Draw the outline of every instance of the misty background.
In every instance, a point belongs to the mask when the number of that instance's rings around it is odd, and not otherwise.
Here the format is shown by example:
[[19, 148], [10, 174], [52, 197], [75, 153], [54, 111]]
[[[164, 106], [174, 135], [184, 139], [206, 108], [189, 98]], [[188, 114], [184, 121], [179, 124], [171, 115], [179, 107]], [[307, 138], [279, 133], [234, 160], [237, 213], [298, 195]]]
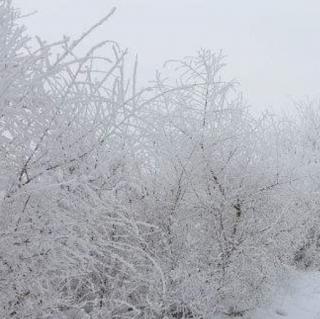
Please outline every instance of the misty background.
[[31, 34], [38, 35], [50, 41], [58, 40], [64, 34], [75, 36], [79, 34], [115, 6], [117, 10], [111, 21], [101, 27], [95, 34], [94, 42], [104, 39], [117, 39], [123, 47], [128, 47], [132, 53], [137, 53], [144, 66], [139, 73], [144, 79], [151, 78], [156, 68], [160, 68], [165, 60], [194, 54], [196, 50], [202, 47], [218, 50], [222, 49], [227, 56], [227, 74], [238, 79], [249, 103], [261, 109], [270, 108], [276, 110], [285, 106], [289, 108], [292, 100], [307, 96], [318, 96], [320, 63], [319, 58], [320, 46], [318, 36], [320, 29], [320, 5], [318, 1], [288, 1], [252, 1], [172, 0], [153, 1], [147, 0], [132, 0], [128, 1], [114, 0], [59, 0], [55, 1], [31, 0], [15, 0], [14, 4], [26, 12], [39, 11], [24, 21]]
[[282, 0], [262, 1], [245, 0], [241, 1], [191, 0], [164, 0], [160, 1], [140, 0], [123, 1], [119, 0], [58, 0], [54, 1], [34, 0], [14, 0], [14, 4], [25, 13], [37, 11], [33, 16], [26, 18], [24, 22], [30, 33], [51, 41], [58, 40], [63, 34], [76, 36], [106, 14], [113, 6], [117, 6], [117, 12], [109, 22], [101, 27], [92, 38], [93, 43], [105, 39], [116, 39], [124, 47], [128, 47], [132, 55], [137, 53], [144, 66], [139, 75], [144, 79], [151, 79], [156, 69], [160, 68], [165, 60], [194, 54], [199, 48], [204, 47], [217, 51], [222, 49], [226, 56], [227, 67], [226, 71], [229, 76], [238, 80], [249, 103], [260, 109], [271, 108], [276, 111], [283, 107], [290, 108], [292, 99], [298, 99], [308, 96], [314, 97], [319, 95], [320, 47], [319, 37], [320, 25], [320, 2], [311, 0], [303, 1]]

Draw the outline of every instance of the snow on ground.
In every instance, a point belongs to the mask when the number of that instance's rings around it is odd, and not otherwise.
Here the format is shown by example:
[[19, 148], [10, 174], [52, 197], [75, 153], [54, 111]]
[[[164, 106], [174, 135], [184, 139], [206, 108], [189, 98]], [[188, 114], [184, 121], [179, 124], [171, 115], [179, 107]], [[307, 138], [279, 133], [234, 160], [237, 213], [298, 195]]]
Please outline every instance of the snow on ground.
[[274, 294], [274, 295], [270, 304], [260, 309], [254, 314], [253, 319], [279, 319], [283, 318], [294, 319], [320, 319], [320, 272], [300, 272], [294, 271], [289, 277]]

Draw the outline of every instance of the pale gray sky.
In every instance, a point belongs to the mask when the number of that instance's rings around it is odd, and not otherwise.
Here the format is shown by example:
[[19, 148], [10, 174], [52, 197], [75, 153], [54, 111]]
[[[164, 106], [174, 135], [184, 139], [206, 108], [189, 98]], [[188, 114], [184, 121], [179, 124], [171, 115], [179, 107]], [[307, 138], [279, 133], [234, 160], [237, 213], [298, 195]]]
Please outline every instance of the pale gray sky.
[[113, 6], [117, 6], [117, 13], [95, 34], [94, 43], [107, 38], [116, 40], [124, 47], [128, 47], [132, 53], [138, 53], [143, 76], [151, 77], [154, 69], [159, 68], [166, 59], [177, 58], [193, 54], [202, 47], [218, 50], [222, 49], [227, 56], [227, 73], [240, 81], [242, 89], [248, 98], [249, 103], [260, 108], [271, 106], [277, 109], [284, 105], [290, 104], [290, 97], [320, 96], [320, 40], [320, 1], [316, 0], [201, 0], [14, 0], [15, 5], [21, 8], [23, 13], [38, 10], [37, 14], [24, 21], [32, 35], [38, 35], [50, 41], [59, 39], [64, 35], [79, 35], [108, 12]]

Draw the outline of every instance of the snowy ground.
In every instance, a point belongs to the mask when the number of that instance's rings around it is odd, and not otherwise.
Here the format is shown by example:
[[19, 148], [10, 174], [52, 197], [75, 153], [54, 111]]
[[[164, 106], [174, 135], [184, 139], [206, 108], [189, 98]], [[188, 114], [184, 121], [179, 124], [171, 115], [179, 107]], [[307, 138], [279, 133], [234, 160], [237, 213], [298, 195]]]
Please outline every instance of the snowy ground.
[[278, 319], [282, 318], [295, 319], [320, 319], [320, 272], [293, 272], [290, 279], [285, 282], [282, 286], [282, 288], [277, 290], [270, 305], [260, 309], [254, 314], [253, 319]]

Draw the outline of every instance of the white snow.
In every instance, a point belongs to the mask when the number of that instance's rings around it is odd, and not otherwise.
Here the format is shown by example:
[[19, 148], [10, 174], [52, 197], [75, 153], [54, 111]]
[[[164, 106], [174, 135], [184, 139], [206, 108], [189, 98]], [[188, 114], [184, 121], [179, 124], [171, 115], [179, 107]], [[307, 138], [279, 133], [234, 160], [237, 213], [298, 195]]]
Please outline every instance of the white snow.
[[294, 271], [286, 281], [281, 284], [281, 287], [275, 293], [270, 304], [256, 311], [253, 317], [255, 319], [277, 319], [281, 318], [296, 319], [320, 319], [320, 272], [300, 272]]

